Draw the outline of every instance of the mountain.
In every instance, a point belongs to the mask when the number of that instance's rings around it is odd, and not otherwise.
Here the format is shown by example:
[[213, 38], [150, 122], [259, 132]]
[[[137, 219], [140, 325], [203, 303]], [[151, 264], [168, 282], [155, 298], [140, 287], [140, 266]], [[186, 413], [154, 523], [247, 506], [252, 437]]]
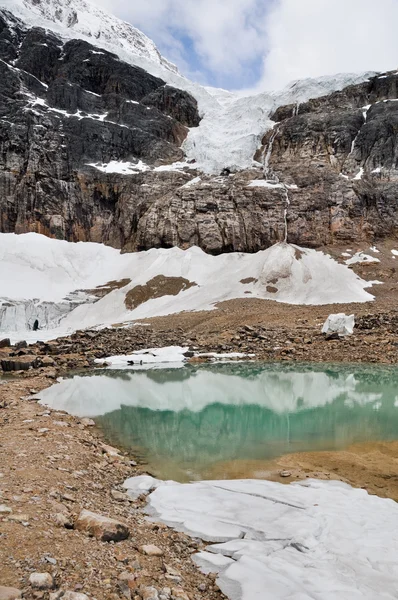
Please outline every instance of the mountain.
[[223, 90], [204, 88], [186, 79], [158, 52], [153, 42], [136, 29], [81, 0], [0, 0], [0, 230], [5, 233], [33, 231], [65, 240], [102, 242], [125, 251], [178, 246], [184, 249], [195, 245], [212, 254], [234, 251], [256, 252], [286, 238], [292, 243], [312, 247], [343, 243], [354, 244], [397, 235], [398, 224], [397, 211], [397, 73], [344, 75], [295, 82], [283, 90], [243, 98]]

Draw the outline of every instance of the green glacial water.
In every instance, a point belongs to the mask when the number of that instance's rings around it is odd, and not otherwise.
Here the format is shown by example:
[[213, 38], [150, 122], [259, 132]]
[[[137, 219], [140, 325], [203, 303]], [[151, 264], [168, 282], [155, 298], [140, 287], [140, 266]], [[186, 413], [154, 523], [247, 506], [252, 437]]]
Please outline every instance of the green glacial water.
[[230, 477], [235, 465], [239, 463], [239, 476], [245, 476], [245, 462], [268, 460], [290, 452], [340, 449], [356, 442], [398, 439], [398, 368], [368, 366], [283, 365], [250, 363], [230, 363], [194, 367], [99, 371], [86, 375], [65, 379], [40, 395], [45, 403], [76, 415], [94, 417], [109, 443], [131, 450], [148, 463], [148, 469], [156, 476], [184, 481], [209, 477]]

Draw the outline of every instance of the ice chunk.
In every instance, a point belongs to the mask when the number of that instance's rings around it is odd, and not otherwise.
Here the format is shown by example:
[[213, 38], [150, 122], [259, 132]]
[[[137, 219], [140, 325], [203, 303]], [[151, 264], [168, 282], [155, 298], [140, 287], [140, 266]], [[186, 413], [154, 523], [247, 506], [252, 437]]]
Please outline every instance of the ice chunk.
[[336, 333], [340, 336], [352, 335], [355, 324], [355, 319], [354, 315], [347, 316], [343, 312], [338, 314], [330, 314], [322, 328], [322, 333], [327, 334], [331, 334]]

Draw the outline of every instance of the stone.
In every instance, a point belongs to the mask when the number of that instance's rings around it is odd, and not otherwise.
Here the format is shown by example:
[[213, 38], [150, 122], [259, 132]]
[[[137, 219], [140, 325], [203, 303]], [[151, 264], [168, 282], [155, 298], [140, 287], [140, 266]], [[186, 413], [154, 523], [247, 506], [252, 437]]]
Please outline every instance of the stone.
[[154, 545], [150, 544], [148, 545], [143, 545], [140, 550], [144, 554], [148, 556], [156, 557], [160, 557], [164, 555], [164, 553], [161, 549]]
[[85, 594], [80, 592], [67, 591], [62, 595], [62, 600], [89, 600], [89, 596]]
[[63, 527], [68, 529], [72, 529], [73, 527], [73, 521], [71, 515], [68, 514], [63, 512], [60, 512], [53, 515], [53, 520], [58, 527]]
[[5, 515], [10, 514], [12, 513], [12, 509], [9, 507], [3, 504], [1, 504], [0, 507], [0, 515]]
[[103, 453], [107, 454], [108, 456], [113, 457], [122, 458], [118, 449], [111, 446], [105, 444], [101, 444], [101, 446]]
[[139, 591], [142, 598], [142, 600], [159, 600], [159, 596], [158, 591], [155, 587], [149, 586], [141, 586]]
[[16, 600], [22, 598], [22, 593], [19, 589], [11, 587], [7, 587], [3, 586], [0, 585], [0, 600]]
[[128, 526], [121, 522], [87, 510], [82, 510], [75, 523], [74, 527], [78, 530], [86, 533], [91, 536], [95, 537], [100, 540], [106, 542], [112, 541], [117, 542], [128, 538], [130, 534]]
[[291, 475], [293, 474], [289, 471], [281, 471], [280, 474], [281, 477], [286, 478], [293, 476]]
[[11, 346], [11, 342], [9, 338], [5, 338], [1, 340], [0, 341], [0, 348], [4, 348], [9, 347]]
[[30, 575], [29, 580], [30, 585], [35, 589], [40, 590], [51, 590], [54, 586], [54, 581], [52, 576], [48, 573], [41, 573], [35, 572]]
[[88, 418], [85, 418], [81, 419], [81, 423], [85, 426], [83, 427], [94, 427], [95, 425], [95, 421], [92, 419]]
[[117, 490], [112, 489], [111, 492], [111, 497], [115, 500], [119, 502], [123, 502], [127, 500], [128, 500], [128, 498], [126, 494], [121, 492]]
[[0, 363], [3, 371], [7, 372], [16, 371], [29, 370], [29, 368], [37, 368], [39, 365], [38, 357], [34, 355], [25, 355], [23, 356], [13, 357], [9, 357], [5, 359], [2, 359]]
[[174, 587], [173, 589], [172, 587], [172, 596], [174, 599], [175, 600], [190, 600], [189, 596], [187, 594], [182, 588], [178, 587]]
[[46, 367], [50, 367], [55, 365], [55, 361], [52, 357], [48, 356], [44, 356], [40, 358], [41, 366]]

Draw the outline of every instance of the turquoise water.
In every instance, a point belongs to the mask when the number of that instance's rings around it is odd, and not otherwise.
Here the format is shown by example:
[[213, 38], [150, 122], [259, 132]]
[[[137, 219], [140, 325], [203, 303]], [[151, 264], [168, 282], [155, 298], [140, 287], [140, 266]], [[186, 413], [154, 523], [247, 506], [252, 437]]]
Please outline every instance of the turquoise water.
[[396, 439], [398, 432], [398, 368], [352, 366], [278, 365], [251, 363], [236, 363], [165, 369], [104, 371], [64, 380], [40, 395], [44, 402], [77, 415], [94, 417], [109, 443], [130, 449], [149, 464], [148, 469], [157, 476], [182, 480], [229, 475], [233, 470], [234, 462], [241, 461], [240, 476], [246, 461], [264, 461], [289, 453], [300, 451], [341, 449], [355, 442]]

